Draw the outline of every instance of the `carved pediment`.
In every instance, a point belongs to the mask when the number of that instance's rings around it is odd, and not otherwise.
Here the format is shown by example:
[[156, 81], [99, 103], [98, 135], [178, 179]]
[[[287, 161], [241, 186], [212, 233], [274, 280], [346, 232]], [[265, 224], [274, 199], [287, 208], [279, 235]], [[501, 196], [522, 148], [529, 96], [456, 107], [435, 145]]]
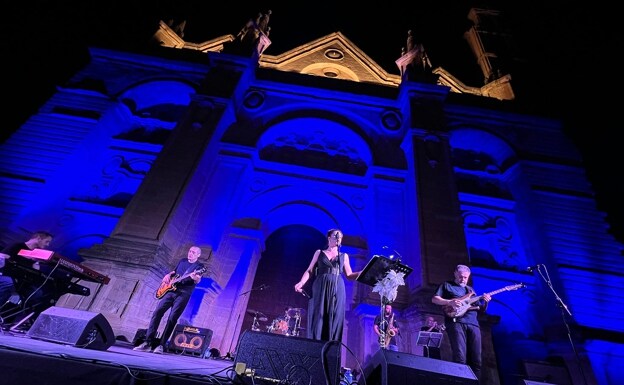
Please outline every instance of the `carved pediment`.
[[[340, 32], [335, 32], [277, 55], [260, 54], [259, 67], [323, 77], [397, 87], [401, 84], [401, 76], [389, 73], [367, 55], [345, 36]], [[494, 98], [501, 100], [513, 100], [515, 96], [511, 84], [509, 75], [503, 76], [499, 79], [483, 86], [475, 87], [466, 85], [442, 67], [433, 68], [432, 73], [437, 76], [437, 84], [449, 87], [452, 92], [469, 94]], [[236, 38], [232, 35], [226, 35], [200, 43], [191, 43], [187, 42], [167, 24], [161, 21], [154, 38], [161, 46], [196, 50], [204, 52], [223, 52], [225, 45], [235, 42]], [[402, 57], [409, 60], [409, 52]], [[269, 41], [267, 36], [265, 40]]]
[[312, 75], [361, 82], [366, 82], [394, 86], [398, 86], [401, 78], [397, 75], [389, 74], [340, 32], [335, 32], [275, 56], [264, 54], [260, 59], [260, 67]]

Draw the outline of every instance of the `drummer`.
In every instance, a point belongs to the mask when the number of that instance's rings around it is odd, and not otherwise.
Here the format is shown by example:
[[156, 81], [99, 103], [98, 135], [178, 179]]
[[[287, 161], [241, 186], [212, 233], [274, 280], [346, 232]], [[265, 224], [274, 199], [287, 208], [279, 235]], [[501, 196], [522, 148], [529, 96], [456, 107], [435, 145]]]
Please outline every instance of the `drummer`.
[[274, 332], [290, 336], [298, 336], [299, 334], [300, 319], [301, 315], [300, 312], [302, 309], [297, 308], [285, 307], [283, 315], [277, 318], [277, 324], [280, 330]]
[[289, 307], [285, 307], [284, 310], [284, 314], [277, 318], [281, 321], [286, 321], [279, 324], [284, 325], [286, 326], [286, 330], [283, 330], [283, 333], [287, 335], [292, 335], [292, 324], [294, 320], [292, 320], [290, 315], [289, 312], [291, 308]]
[[289, 329], [290, 317], [288, 313], [290, 308], [286, 307], [284, 310], [284, 314], [279, 316], [273, 320], [272, 324], [266, 330], [271, 333], [286, 335], [289, 335]]
[[298, 308], [284, 307], [284, 313], [273, 320], [271, 325], [267, 327], [267, 331], [271, 333], [279, 334], [289, 336], [298, 336], [301, 329], [301, 316], [303, 315], [304, 309]]
[[278, 319], [287, 321], [287, 323], [290, 319], [290, 317], [289, 312], [291, 308], [289, 307], [285, 307], [284, 310], [284, 314], [282, 316], [278, 317]]

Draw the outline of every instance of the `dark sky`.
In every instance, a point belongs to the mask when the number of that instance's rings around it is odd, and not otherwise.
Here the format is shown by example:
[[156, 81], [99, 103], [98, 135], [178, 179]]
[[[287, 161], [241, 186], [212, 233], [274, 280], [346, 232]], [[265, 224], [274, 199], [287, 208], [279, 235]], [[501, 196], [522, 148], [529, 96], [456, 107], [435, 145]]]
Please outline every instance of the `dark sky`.
[[[5, 100], [15, 100], [5, 112], [1, 141], [22, 124], [73, 74], [88, 62], [88, 46], [131, 49], [147, 45], [160, 20], [186, 20], [185, 40], [198, 43], [227, 34], [236, 34], [250, 17], [271, 10], [271, 45], [265, 53], [275, 55], [333, 32], [340, 31], [387, 71], [399, 74], [394, 62], [400, 55], [408, 30], [413, 30], [416, 40], [424, 44], [434, 67], [440, 65], [448, 69], [458, 64], [453, 55], [464, 54], [468, 47], [462, 37], [469, 24], [466, 16], [470, 6], [484, 7], [484, 1], [441, 0], [427, 2], [412, 2], [409, 6], [382, 3], [385, 7], [360, 5], [360, 10], [338, 10], [352, 6], [329, 2], [297, 4], [278, 2], [222, 3], [217, 8], [230, 7], [230, 11], [213, 11], [217, 3], [210, 1], [131, 1], [27, 1], [3, 4], [2, 40], [5, 66]], [[620, 17], [614, 9], [597, 1], [574, 8], [569, 1], [489, 1], [505, 13], [508, 25], [513, 31], [518, 57], [528, 70], [526, 78], [512, 78], [512, 83], [520, 89], [520, 80], [534, 92], [518, 102], [563, 120], [567, 133], [581, 151], [596, 197], [599, 209], [607, 214], [606, 219], [614, 236], [624, 243], [624, 178], [621, 170], [624, 148], [613, 135], [622, 136], [622, 122], [615, 112], [622, 108], [615, 103], [614, 92], [621, 90], [617, 49], [623, 48]]]

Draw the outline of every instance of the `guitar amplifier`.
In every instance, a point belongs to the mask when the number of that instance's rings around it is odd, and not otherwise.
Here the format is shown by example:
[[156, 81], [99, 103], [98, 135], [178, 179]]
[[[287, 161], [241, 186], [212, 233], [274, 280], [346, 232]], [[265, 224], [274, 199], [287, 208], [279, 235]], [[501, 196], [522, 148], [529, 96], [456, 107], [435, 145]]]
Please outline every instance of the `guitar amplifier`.
[[168, 350], [173, 352], [195, 356], [199, 357], [203, 357], [208, 348], [213, 334], [213, 330], [197, 327], [177, 324], [168, 345]]

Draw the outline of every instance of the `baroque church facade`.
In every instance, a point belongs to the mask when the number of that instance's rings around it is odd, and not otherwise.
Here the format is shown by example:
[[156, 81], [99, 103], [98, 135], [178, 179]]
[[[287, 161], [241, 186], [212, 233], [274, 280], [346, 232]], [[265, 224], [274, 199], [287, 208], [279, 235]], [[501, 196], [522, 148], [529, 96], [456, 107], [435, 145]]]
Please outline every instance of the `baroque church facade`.
[[[422, 355], [417, 333], [429, 314], [442, 323], [442, 311], [430, 301], [437, 284], [450, 279], [456, 264], [469, 264], [478, 293], [499, 291], [480, 320], [483, 332], [483, 384], [511, 384], [519, 378], [549, 377], [556, 384], [614, 384], [623, 369], [611, 363], [622, 361], [623, 310], [606, 301], [623, 283], [617, 273], [624, 247], [608, 234], [603, 213], [598, 211], [577, 150], [563, 132], [561, 121], [527, 114], [512, 107], [515, 97], [512, 79], [483, 37], [492, 11], [473, 9], [468, 16], [474, 25], [464, 35], [485, 81], [482, 86], [469, 86], [444, 67], [432, 67], [423, 45], [409, 43], [396, 62], [400, 74], [388, 73], [339, 31], [277, 55], [265, 55], [271, 36], [253, 23], [238, 36], [224, 35], [199, 44], [185, 41], [179, 28], [162, 21], [154, 35], [155, 48], [140, 54], [91, 47], [91, 60], [1, 146], [0, 168], [3, 180], [2, 245], [21, 239], [32, 230], [47, 229], [56, 234], [54, 250], [110, 277], [109, 284], [88, 282], [90, 296], [64, 295], [57, 305], [103, 313], [117, 334], [132, 339], [139, 328], [146, 328], [161, 278], [192, 243], [200, 246], [210, 268], [183, 317], [188, 323], [214, 331], [210, 345], [224, 354], [234, 352], [241, 334], [252, 326], [252, 312], [261, 311], [269, 320], [280, 315], [285, 307], [307, 309], [307, 299], [293, 289], [328, 229], [339, 228], [345, 233], [342, 251], [349, 253], [354, 270], [363, 269], [375, 254], [397, 258], [412, 269], [393, 304], [399, 316], [401, 352]], [[368, 361], [380, 346], [371, 327], [381, 301], [369, 284], [347, 281], [347, 309], [342, 364], [351, 368]], [[449, 343], [443, 339], [443, 358], [450, 359]], [[531, 272], [525, 268], [539, 264], [541, 269]]]

